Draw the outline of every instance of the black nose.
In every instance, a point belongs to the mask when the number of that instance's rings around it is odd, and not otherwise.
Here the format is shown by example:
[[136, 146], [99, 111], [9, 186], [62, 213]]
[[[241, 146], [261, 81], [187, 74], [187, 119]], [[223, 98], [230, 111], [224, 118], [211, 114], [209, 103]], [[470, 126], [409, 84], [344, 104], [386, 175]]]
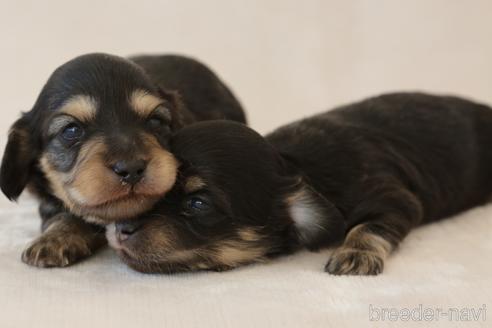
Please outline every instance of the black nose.
[[127, 239], [128, 237], [134, 233], [142, 226], [142, 222], [138, 221], [139, 220], [136, 220], [132, 221], [115, 223], [116, 231], [118, 234], [120, 239], [123, 240]]
[[115, 173], [121, 177], [124, 182], [131, 184], [135, 184], [141, 180], [144, 174], [146, 167], [146, 162], [143, 160], [121, 160], [112, 165], [112, 169]]

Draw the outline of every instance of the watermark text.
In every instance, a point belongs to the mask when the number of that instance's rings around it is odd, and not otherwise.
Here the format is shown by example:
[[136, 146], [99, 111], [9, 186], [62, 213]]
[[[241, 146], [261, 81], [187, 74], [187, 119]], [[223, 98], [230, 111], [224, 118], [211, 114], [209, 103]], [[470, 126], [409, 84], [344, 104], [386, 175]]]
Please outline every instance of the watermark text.
[[376, 321], [448, 321], [456, 322], [479, 321], [486, 321], [486, 314], [487, 310], [486, 303], [474, 308], [472, 307], [427, 307], [420, 303], [417, 307], [407, 308], [382, 307], [371, 304], [369, 306], [369, 321]]

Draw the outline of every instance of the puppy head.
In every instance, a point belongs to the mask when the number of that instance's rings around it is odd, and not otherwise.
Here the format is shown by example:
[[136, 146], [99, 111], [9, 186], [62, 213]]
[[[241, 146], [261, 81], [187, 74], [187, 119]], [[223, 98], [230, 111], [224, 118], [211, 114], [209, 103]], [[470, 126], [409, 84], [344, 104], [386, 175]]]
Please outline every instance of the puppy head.
[[278, 194], [290, 183], [281, 176], [281, 163], [276, 153], [262, 137], [242, 124], [223, 121], [210, 121], [190, 125], [179, 132], [172, 138], [172, 150], [182, 164], [175, 186], [151, 211], [136, 219], [107, 227], [107, 236], [110, 243], [119, 253], [125, 262], [135, 269], [144, 272], [171, 272], [204, 269], [220, 270], [263, 259], [285, 246], [279, 236], [287, 232], [288, 224], [276, 215]]
[[179, 102], [175, 95], [158, 89], [138, 66], [123, 58], [102, 54], [91, 54], [76, 58], [58, 68], [48, 80], [31, 111], [25, 114], [12, 127], [1, 167], [0, 184], [2, 191], [11, 199], [16, 199], [27, 184], [33, 184], [33, 180], [61, 200], [72, 212], [89, 218], [98, 223], [107, 223], [113, 220], [128, 218], [149, 209], [161, 195], [171, 189], [175, 181], [178, 162], [169, 151], [169, 138], [172, 132], [181, 126]]
[[107, 227], [107, 236], [111, 246], [117, 250], [121, 258], [131, 267], [141, 272], [171, 272], [210, 269], [221, 270], [233, 268], [243, 264], [264, 260], [275, 255], [288, 252], [302, 241], [301, 231], [289, 213], [290, 203], [298, 203], [293, 198], [300, 198], [301, 186], [299, 178], [288, 173], [284, 161], [265, 139], [247, 127], [236, 123], [223, 121], [195, 123], [176, 134], [172, 141], [172, 150], [182, 164], [176, 185], [151, 211], [134, 220], [118, 223]]

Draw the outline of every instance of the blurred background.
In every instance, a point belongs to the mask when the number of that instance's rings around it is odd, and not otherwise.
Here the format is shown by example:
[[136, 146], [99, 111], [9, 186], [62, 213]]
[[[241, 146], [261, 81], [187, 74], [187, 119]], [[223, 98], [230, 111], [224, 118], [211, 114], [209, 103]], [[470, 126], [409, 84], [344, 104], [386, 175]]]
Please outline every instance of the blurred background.
[[1, 92], [0, 145], [3, 149], [8, 128], [21, 112], [30, 109], [43, 85], [55, 68], [75, 56], [90, 52], [106, 52], [123, 56], [142, 53], [180, 53], [194, 56], [211, 66], [232, 88], [247, 110], [251, 126], [264, 133], [284, 123], [348, 102], [379, 93], [396, 90], [423, 90], [431, 92], [458, 94], [492, 104], [492, 2], [485, 0], [456, 1], [444, 0], [419, 0], [405, 1], [383, 0], [307, 0], [303, 1], [281, 0], [243, 0], [173, 1], [124, 0], [46, 1], [0, 0], [0, 88]]

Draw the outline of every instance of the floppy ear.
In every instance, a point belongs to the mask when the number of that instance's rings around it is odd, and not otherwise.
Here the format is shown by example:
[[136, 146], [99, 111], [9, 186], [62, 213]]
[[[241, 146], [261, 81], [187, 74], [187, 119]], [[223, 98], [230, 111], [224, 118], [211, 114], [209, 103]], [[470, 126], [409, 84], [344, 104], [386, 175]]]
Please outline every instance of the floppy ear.
[[290, 215], [294, 222], [294, 230], [301, 244], [311, 250], [315, 250], [325, 246], [330, 246], [338, 242], [343, 241], [345, 235], [346, 225], [343, 215], [335, 205], [320, 194], [307, 184], [303, 183], [301, 188], [287, 199]]
[[176, 131], [183, 127], [183, 126], [191, 124], [194, 120], [193, 115], [189, 112], [184, 104], [178, 91], [165, 90], [164, 88], [159, 88], [160, 96], [171, 104], [171, 109], [170, 107], [172, 118], [171, 126], [174, 132]]
[[25, 115], [14, 123], [10, 130], [7, 144], [3, 156], [0, 172], [0, 187], [4, 194], [11, 200], [16, 200], [24, 189], [30, 177], [31, 165], [37, 155], [32, 143], [31, 133], [28, 122], [29, 118]]

